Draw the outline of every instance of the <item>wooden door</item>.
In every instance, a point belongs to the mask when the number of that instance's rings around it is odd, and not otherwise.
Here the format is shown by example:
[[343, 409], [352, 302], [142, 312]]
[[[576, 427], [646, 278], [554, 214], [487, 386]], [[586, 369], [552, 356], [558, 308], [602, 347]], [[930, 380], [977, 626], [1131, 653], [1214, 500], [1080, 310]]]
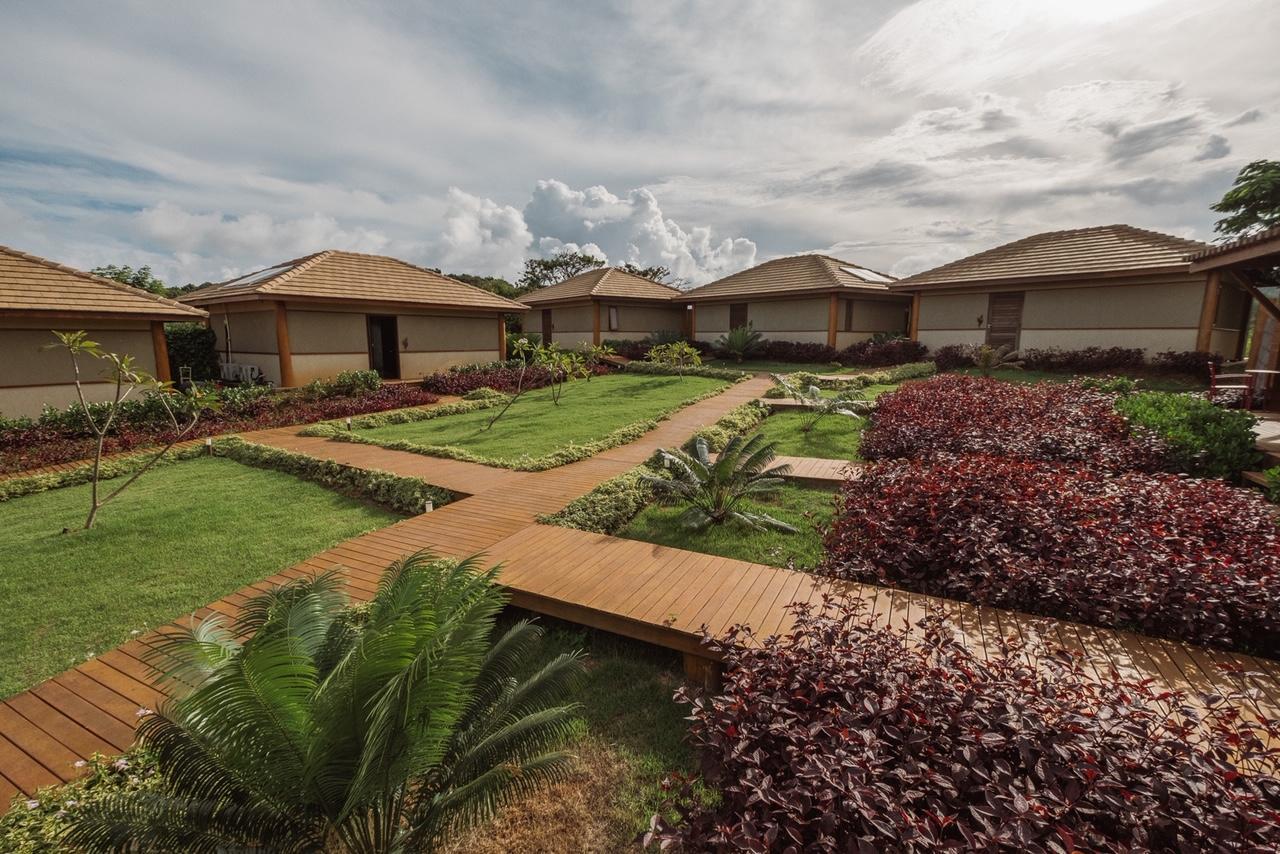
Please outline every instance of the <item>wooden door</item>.
[[541, 311], [542, 343], [544, 346], [552, 343], [552, 334], [553, 330], [552, 313], [552, 309], [544, 309]]
[[749, 321], [748, 314], [748, 303], [734, 303], [730, 305], [730, 314], [729, 325], [730, 329], [735, 329], [747, 326]]
[[370, 315], [367, 319], [370, 365], [383, 379], [400, 379], [398, 332], [398, 325], [396, 316]]
[[1025, 292], [1014, 293], [993, 293], [989, 295], [989, 302], [985, 343], [993, 347], [1010, 346], [1017, 350], [1019, 344]]

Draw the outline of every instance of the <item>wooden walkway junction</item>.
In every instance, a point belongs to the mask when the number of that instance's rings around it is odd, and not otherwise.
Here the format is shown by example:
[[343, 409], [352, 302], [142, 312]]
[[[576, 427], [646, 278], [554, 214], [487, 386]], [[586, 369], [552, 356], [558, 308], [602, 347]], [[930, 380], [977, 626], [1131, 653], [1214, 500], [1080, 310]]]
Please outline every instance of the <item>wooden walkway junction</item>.
[[[705, 677], [709, 669], [700, 629], [719, 634], [738, 623], [748, 623], [763, 635], [787, 630], [792, 619], [785, 606], [795, 601], [819, 602], [826, 593], [862, 600], [880, 623], [912, 624], [934, 607], [941, 607], [969, 646], [984, 655], [993, 653], [1001, 638], [1041, 638], [1076, 651], [1100, 674], [1113, 670], [1175, 689], [1253, 692], [1249, 712], [1280, 717], [1280, 664], [1131, 634], [968, 605], [866, 585], [832, 582], [794, 571], [536, 523], [537, 515], [553, 512], [603, 482], [645, 461], [658, 447], [672, 447], [734, 407], [757, 397], [769, 381], [755, 378], [679, 412], [640, 439], [587, 460], [544, 472], [522, 473], [358, 445], [298, 437], [294, 428], [245, 434], [246, 439], [346, 463], [416, 476], [468, 496], [442, 508], [354, 538], [208, 605], [194, 616], [236, 615], [249, 596], [288, 580], [339, 566], [354, 599], [371, 597], [388, 562], [423, 548], [445, 557], [483, 553], [487, 562], [505, 564], [501, 579], [518, 607], [680, 651], [692, 676]], [[96, 752], [114, 754], [129, 748], [140, 709], [155, 709], [163, 699], [143, 658], [150, 636], [142, 636], [0, 703], [0, 813], [13, 795], [71, 779], [78, 773], [73, 763]]]

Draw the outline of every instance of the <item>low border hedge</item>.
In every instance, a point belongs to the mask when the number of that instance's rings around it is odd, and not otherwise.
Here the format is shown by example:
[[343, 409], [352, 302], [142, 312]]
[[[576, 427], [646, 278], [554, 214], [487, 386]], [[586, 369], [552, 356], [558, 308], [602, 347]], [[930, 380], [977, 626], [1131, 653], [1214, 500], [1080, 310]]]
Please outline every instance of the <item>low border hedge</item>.
[[683, 446], [687, 449], [692, 449], [698, 437], [705, 438], [711, 451], [721, 451], [732, 436], [750, 432], [772, 413], [767, 404], [754, 399], [731, 410], [711, 425], [697, 430]]
[[664, 365], [643, 361], [630, 361], [622, 368], [623, 372], [637, 374], [667, 376], [693, 376], [723, 380], [735, 383], [745, 381], [750, 375], [742, 371], [703, 365], [688, 367], [680, 370]]
[[558, 512], [537, 517], [539, 523], [596, 533], [612, 535], [623, 528], [642, 510], [652, 502], [654, 491], [646, 477], [663, 476], [666, 470], [651, 467], [646, 464], [626, 472], [602, 483], [584, 495], [572, 501]]

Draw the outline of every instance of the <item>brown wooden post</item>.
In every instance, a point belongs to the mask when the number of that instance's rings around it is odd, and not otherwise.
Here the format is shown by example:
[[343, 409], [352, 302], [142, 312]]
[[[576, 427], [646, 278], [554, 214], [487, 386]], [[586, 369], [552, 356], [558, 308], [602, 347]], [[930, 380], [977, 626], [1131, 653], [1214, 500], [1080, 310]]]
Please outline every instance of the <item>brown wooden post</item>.
[[829, 298], [827, 340], [827, 346], [835, 348], [837, 340], [838, 318], [838, 294], [832, 293]]
[[909, 331], [908, 333], [910, 340], [918, 340], [920, 307], [921, 295], [917, 293], [912, 295], [912, 299], [909, 317]]
[[1196, 350], [1203, 352], [1207, 352], [1211, 349], [1213, 325], [1215, 320], [1220, 290], [1220, 272], [1214, 271], [1207, 274], [1203, 300], [1196, 342]]
[[276, 302], [275, 309], [277, 348], [282, 387], [293, 387], [295, 384], [290, 345], [287, 318], [287, 310], [284, 302]]
[[689, 338], [691, 342], [696, 340], [696, 304], [690, 303], [688, 310], [689, 318], [688, 322], [689, 334]]
[[599, 345], [601, 342], [601, 306], [599, 300], [593, 300], [593, 345]]
[[722, 668], [720, 662], [710, 658], [686, 652], [683, 656], [683, 667], [686, 679], [691, 686], [713, 693], [718, 692], [721, 686]]
[[500, 361], [504, 361], [508, 358], [507, 349], [507, 333], [505, 316], [500, 315], [498, 319], [498, 352]]
[[153, 346], [155, 366], [155, 378], [162, 382], [168, 382], [172, 380], [171, 368], [168, 356], [166, 334], [163, 321], [151, 321], [150, 326]]

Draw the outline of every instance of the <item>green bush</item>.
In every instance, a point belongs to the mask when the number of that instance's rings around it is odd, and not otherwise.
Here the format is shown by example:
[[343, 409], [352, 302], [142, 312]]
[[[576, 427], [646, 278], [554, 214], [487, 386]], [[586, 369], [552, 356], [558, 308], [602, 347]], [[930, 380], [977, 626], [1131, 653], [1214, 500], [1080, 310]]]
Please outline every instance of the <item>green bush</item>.
[[1099, 377], [1087, 376], [1079, 378], [1078, 382], [1081, 388], [1109, 393], [1124, 395], [1132, 394], [1138, 390], [1141, 380], [1123, 376], [1103, 376]]
[[[89, 463], [69, 470], [0, 479], [0, 503], [27, 495], [87, 483], [92, 480], [93, 464]], [[104, 481], [117, 478], [131, 474], [148, 461], [155, 451], [147, 451], [129, 456], [104, 459], [101, 464], [100, 480]], [[172, 450], [154, 464], [153, 468], [209, 453], [204, 447], [197, 445]]]
[[192, 379], [196, 381], [216, 380], [220, 378], [220, 371], [215, 332], [201, 322], [166, 323], [165, 334], [169, 361], [174, 381], [178, 380], [180, 367], [191, 367]]
[[509, 396], [501, 392], [487, 386], [483, 386], [467, 392], [461, 398], [466, 401], [483, 400], [504, 400]]
[[253, 443], [234, 437], [215, 442], [215, 453], [242, 464], [279, 471], [318, 484], [341, 494], [375, 503], [410, 516], [425, 512], [429, 505], [442, 506], [452, 501], [453, 493], [417, 478], [400, 476], [384, 471], [359, 468]]
[[16, 797], [11, 810], [0, 819], [0, 850], [9, 854], [56, 854], [67, 850], [61, 837], [68, 827], [69, 809], [78, 809], [97, 804], [121, 794], [157, 791], [159, 783], [154, 758], [144, 749], [136, 748], [120, 757], [107, 757], [97, 753], [84, 762], [84, 774], [67, 784], [43, 788], [32, 798]]
[[641, 466], [604, 482], [586, 494], [572, 501], [557, 513], [539, 516], [537, 522], [596, 533], [613, 535], [624, 527], [653, 500], [653, 486], [645, 477], [665, 477], [665, 470], [659, 467]]
[[692, 449], [699, 437], [705, 438], [710, 449], [717, 452], [722, 450], [732, 436], [745, 434], [751, 431], [771, 413], [768, 406], [757, 401], [751, 401], [728, 412], [713, 424], [697, 431], [683, 446], [687, 449]]
[[[467, 400], [426, 408], [413, 408], [394, 410], [352, 418], [352, 429], [370, 429], [392, 425], [422, 421], [494, 407], [504, 402], [506, 398], [502, 397]], [[300, 436], [332, 438], [348, 433], [344, 421], [327, 421], [310, 425], [298, 432]]]
[[686, 367], [678, 370], [668, 366], [646, 361], [634, 360], [625, 365], [623, 370], [628, 373], [636, 374], [670, 376], [694, 376], [736, 382], [744, 381], [749, 375], [741, 371], [723, 368], [719, 368], [703, 365]]
[[1167, 446], [1166, 455], [1172, 467], [1193, 476], [1238, 479], [1240, 472], [1255, 467], [1260, 458], [1253, 429], [1258, 419], [1247, 412], [1222, 408], [1197, 395], [1160, 392], [1143, 392], [1116, 399], [1116, 408], [1135, 427], [1150, 430], [1160, 437]]

